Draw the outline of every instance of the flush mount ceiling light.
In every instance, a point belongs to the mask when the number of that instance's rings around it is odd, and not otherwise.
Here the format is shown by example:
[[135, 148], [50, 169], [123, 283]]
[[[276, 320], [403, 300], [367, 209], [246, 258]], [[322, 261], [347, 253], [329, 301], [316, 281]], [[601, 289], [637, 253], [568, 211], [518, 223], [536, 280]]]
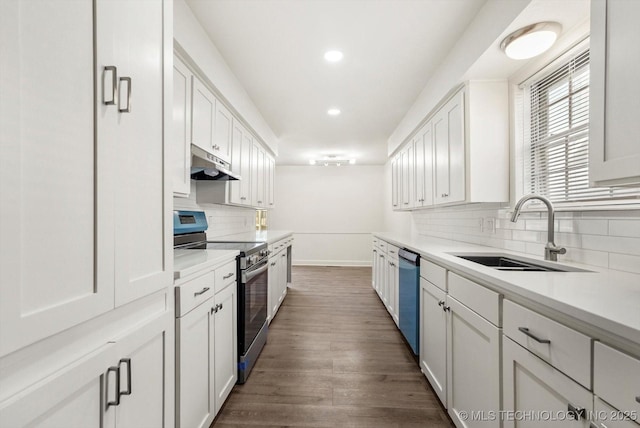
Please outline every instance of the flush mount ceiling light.
[[501, 42], [500, 47], [510, 59], [528, 59], [536, 56], [546, 51], [553, 45], [561, 31], [561, 25], [556, 22], [540, 22], [522, 28], [510, 34]]
[[330, 108], [327, 112], [328, 115], [332, 116], [336, 116], [340, 114], [341, 113], [340, 109], [336, 108]]
[[341, 51], [335, 50], [329, 50], [331, 51], [327, 51], [324, 55], [325, 60], [329, 62], [338, 62], [342, 60], [343, 58], [343, 54]]
[[322, 158], [318, 159], [312, 159], [308, 162], [311, 165], [336, 166], [339, 167], [343, 165], [353, 165], [356, 163], [356, 159], [340, 158], [336, 155], [327, 155]]

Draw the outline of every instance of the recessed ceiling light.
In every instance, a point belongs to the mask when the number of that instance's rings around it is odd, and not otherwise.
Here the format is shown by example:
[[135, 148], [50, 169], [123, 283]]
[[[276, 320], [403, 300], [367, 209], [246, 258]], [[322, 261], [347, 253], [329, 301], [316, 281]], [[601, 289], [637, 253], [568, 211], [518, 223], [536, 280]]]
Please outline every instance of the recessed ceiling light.
[[331, 108], [327, 111], [327, 115], [328, 114], [332, 116], [336, 116], [340, 114], [341, 113], [340, 109], [336, 108]]
[[500, 47], [510, 59], [528, 59], [539, 55], [549, 49], [555, 42], [561, 30], [561, 24], [554, 22], [541, 22], [524, 27], [510, 34], [501, 42]]
[[341, 51], [335, 50], [329, 50], [331, 51], [327, 51], [324, 55], [325, 60], [329, 62], [337, 62], [343, 59], [343, 54]]

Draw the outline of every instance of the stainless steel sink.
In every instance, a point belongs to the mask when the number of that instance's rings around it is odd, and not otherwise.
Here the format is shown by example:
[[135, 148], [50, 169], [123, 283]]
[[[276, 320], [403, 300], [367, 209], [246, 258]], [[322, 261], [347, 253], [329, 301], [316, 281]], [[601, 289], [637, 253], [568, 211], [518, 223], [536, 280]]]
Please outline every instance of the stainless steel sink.
[[503, 254], [495, 253], [449, 253], [455, 256], [463, 259], [502, 271], [527, 272], [589, 272], [589, 271], [555, 263], [551, 263]]

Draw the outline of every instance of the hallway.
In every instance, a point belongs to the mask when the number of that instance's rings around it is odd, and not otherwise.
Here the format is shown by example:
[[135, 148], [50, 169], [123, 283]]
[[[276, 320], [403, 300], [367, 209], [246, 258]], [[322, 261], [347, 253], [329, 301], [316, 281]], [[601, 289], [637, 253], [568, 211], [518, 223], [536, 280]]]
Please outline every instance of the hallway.
[[245, 385], [237, 385], [213, 425], [217, 428], [242, 426], [333, 427], [447, 427], [453, 426], [426, 381], [394, 323], [371, 286], [371, 269], [343, 267], [294, 267], [293, 283], [283, 304], [270, 326], [268, 342]]

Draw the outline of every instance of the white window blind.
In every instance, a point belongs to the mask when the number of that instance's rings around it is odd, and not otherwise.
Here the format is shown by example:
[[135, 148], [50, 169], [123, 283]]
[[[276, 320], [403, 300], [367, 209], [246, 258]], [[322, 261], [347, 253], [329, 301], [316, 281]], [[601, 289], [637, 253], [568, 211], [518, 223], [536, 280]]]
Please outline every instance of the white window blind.
[[608, 201], [614, 199], [640, 198], [640, 189], [607, 187], [593, 188], [589, 187], [588, 171], [589, 121], [589, 50], [584, 50], [565, 61], [544, 76], [525, 84], [525, 92], [528, 96], [529, 106], [529, 127], [525, 131], [524, 182], [525, 192], [543, 195], [556, 202]]

